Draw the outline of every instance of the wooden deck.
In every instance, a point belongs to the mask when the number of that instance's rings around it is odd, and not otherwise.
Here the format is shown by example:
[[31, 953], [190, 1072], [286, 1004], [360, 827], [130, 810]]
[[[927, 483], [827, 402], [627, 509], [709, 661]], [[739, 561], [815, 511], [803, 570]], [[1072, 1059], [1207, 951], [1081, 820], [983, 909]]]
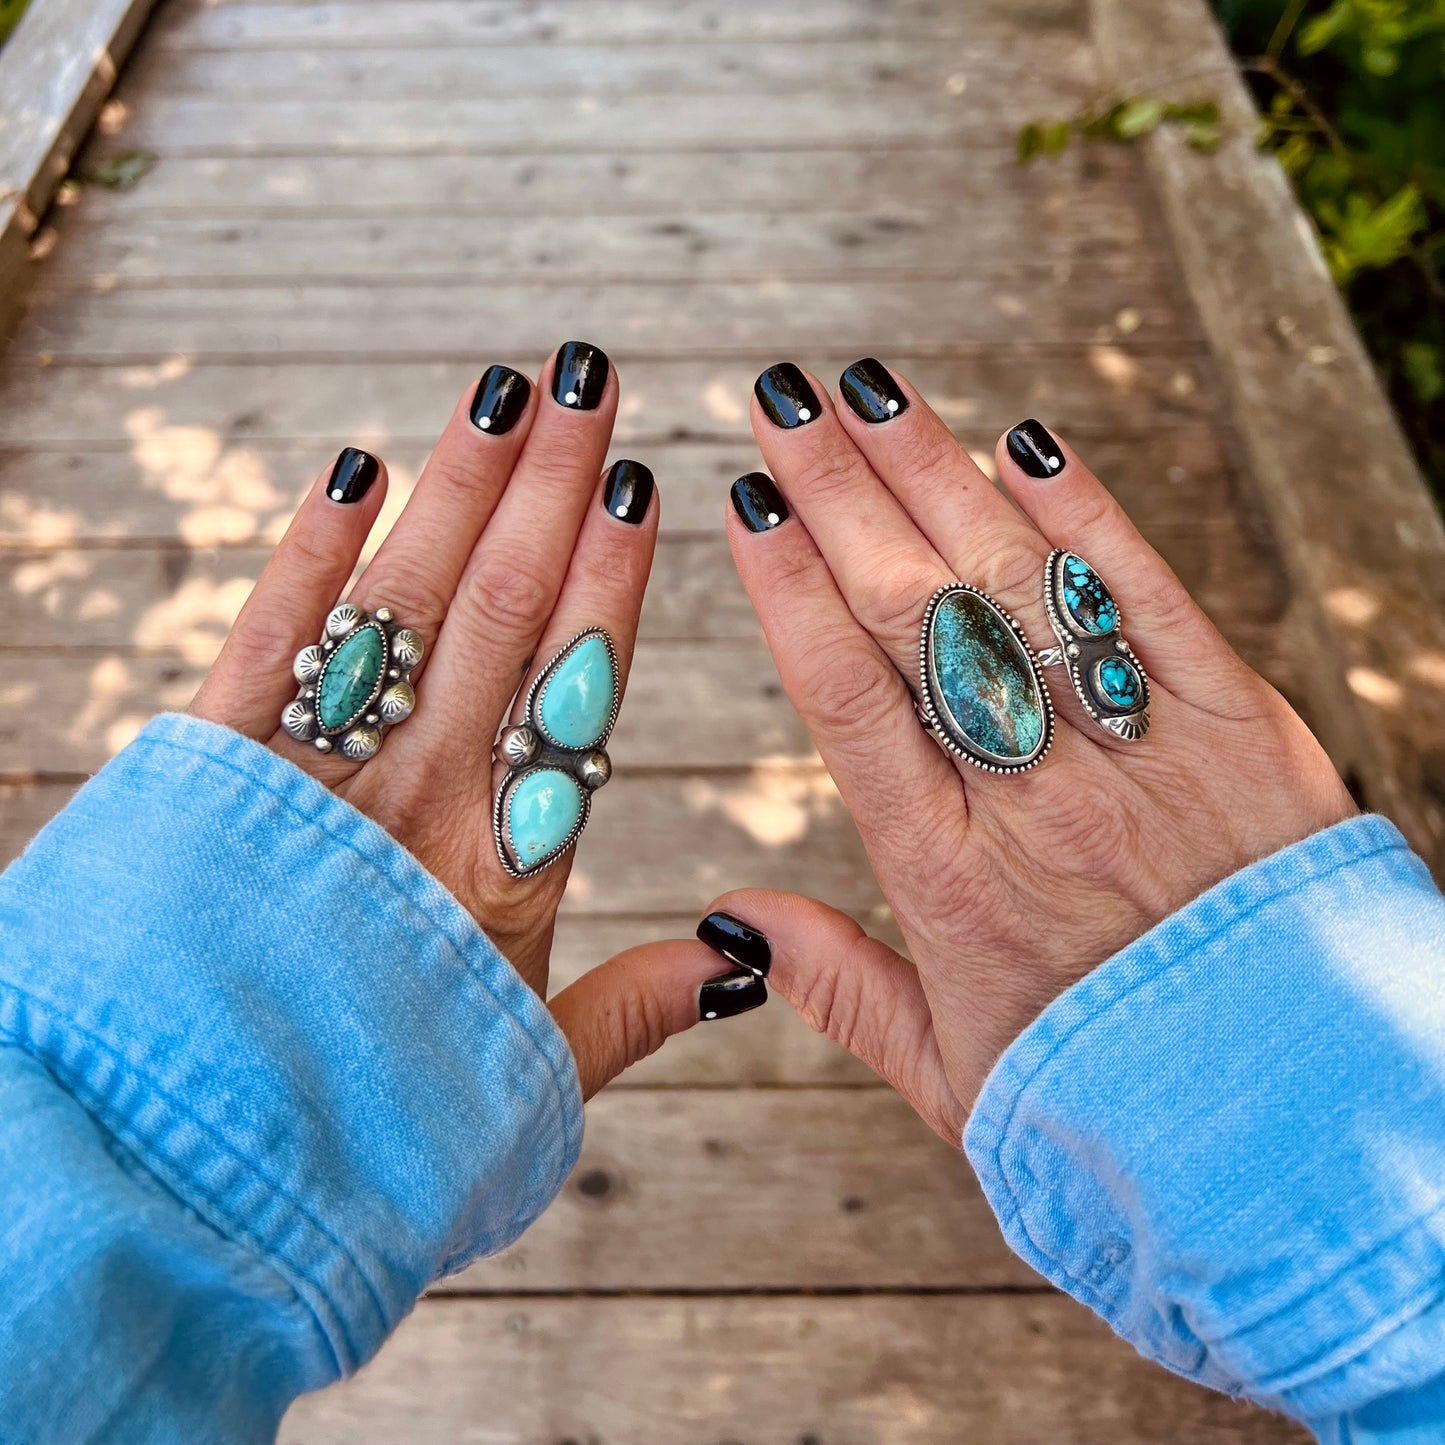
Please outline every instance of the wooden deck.
[[[619, 775], [582, 846], [557, 939], [558, 983], [629, 942], [686, 930], [721, 888], [755, 882], [820, 894], [887, 934], [892, 928], [846, 815], [781, 692], [721, 539], [726, 484], [757, 463], [745, 420], [752, 377], [787, 356], [830, 378], [857, 356], [876, 353], [908, 372], [987, 467], [998, 432], [1033, 413], [1076, 443], [1251, 661], [1291, 692], [1282, 627], [1289, 599], [1139, 155], [1103, 149], [1021, 171], [1011, 159], [1018, 124], [1077, 104], [1096, 70], [1083, 3], [1068, 0], [399, 0], [169, 0], [155, 15], [102, 119], [94, 154], [152, 149], [160, 162], [133, 192], [64, 195], [40, 236], [49, 253], [0, 372], [0, 581], [11, 626], [0, 745], [0, 840], [6, 857], [158, 708], [184, 705], [302, 490], [334, 448], [355, 441], [387, 457], [396, 510], [460, 388], [494, 359], [529, 368], [570, 335], [598, 341], [617, 361], [624, 389], [616, 452], [642, 456], [658, 473], [665, 522], [631, 690], [614, 745]], [[593, 1103], [582, 1165], [557, 1205], [519, 1245], [429, 1298], [358, 1380], [298, 1405], [283, 1431], [291, 1445], [465, 1440], [528, 1445], [879, 1445], [1291, 1441], [1298, 1432], [1141, 1363], [1086, 1312], [1050, 1291], [1006, 1251], [965, 1167], [887, 1090], [775, 1002], [760, 1014], [687, 1035]]]

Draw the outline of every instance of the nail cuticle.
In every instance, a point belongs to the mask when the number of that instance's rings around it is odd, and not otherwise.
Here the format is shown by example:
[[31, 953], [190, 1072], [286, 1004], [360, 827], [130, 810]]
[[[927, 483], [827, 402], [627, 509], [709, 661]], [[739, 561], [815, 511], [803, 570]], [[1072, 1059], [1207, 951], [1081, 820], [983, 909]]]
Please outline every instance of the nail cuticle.
[[722, 912], [714, 912], [706, 916], [699, 924], [696, 931], [697, 937], [710, 948], [732, 963], [759, 978], [768, 978], [771, 964], [771, 946], [765, 935], [729, 914]]
[[629, 525], [640, 525], [647, 514], [655, 488], [655, 480], [652, 471], [641, 463], [628, 459], [615, 462], [607, 474], [604, 485], [603, 508], [609, 515]]
[[571, 341], [563, 345], [558, 352], [552, 379], [552, 393], [554, 400], [567, 409], [589, 411], [597, 409], [605, 392], [611, 364], [605, 352], [585, 341]]
[[755, 381], [755, 393], [765, 413], [773, 424], [783, 429], [794, 429], [810, 422], [821, 414], [821, 403], [801, 370], [792, 362], [783, 362], [767, 368]]
[[763, 473], [749, 473], [734, 482], [730, 492], [733, 507], [750, 531], [756, 534], [774, 529], [787, 520], [790, 514], [783, 498], [772, 479]]
[[1005, 444], [1010, 458], [1029, 476], [1038, 480], [1052, 479], [1060, 474], [1067, 462], [1057, 442], [1040, 422], [1031, 418], [1020, 423], [1008, 432]]
[[356, 504], [367, 494], [379, 475], [380, 463], [374, 455], [357, 448], [347, 447], [338, 456], [325, 487], [327, 497], [334, 502], [345, 504]]
[[470, 419], [476, 428], [492, 436], [506, 435], [525, 413], [531, 389], [530, 383], [525, 376], [505, 366], [494, 365], [485, 372], [479, 382], [469, 410]]
[[907, 411], [908, 401], [898, 384], [882, 363], [873, 358], [863, 358], [848, 367], [840, 376], [840, 391], [854, 413], [869, 424], [881, 424]]
[[700, 988], [698, 1006], [700, 1022], [737, 1016], [766, 1004], [768, 995], [765, 980], [745, 970], [736, 970], [707, 980]]

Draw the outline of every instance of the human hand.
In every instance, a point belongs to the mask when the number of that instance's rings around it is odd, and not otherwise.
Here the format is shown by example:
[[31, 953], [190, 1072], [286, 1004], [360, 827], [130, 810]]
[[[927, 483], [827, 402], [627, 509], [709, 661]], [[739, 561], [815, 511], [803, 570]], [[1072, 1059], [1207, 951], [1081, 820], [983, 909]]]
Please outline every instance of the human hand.
[[[851, 812], [914, 962], [867, 936], [853, 920], [815, 900], [751, 889], [727, 895], [714, 906], [764, 937], [741, 942], [795, 1008], [889, 1081], [945, 1139], [956, 1144], [986, 1074], [1009, 1043], [1063, 990], [1187, 902], [1244, 865], [1347, 817], [1356, 810], [1326, 755], [1287, 703], [1234, 653], [1100, 483], [1035, 421], [1014, 429], [997, 448], [1004, 493], [994, 487], [909, 384], [868, 360], [848, 369], [830, 405], [819, 386], [786, 364], [762, 375], [752, 427], [780, 491], [758, 475], [735, 486], [728, 531], [737, 566], [760, 618], [783, 683]], [[1062, 667], [1045, 671], [1058, 719], [1052, 750], [1036, 769], [1004, 777], [978, 770], [939, 749], [915, 715], [921, 622], [934, 590], [958, 580], [979, 586], [1015, 618], [1036, 650], [1055, 645], [1042, 596], [1045, 561], [1055, 547], [1082, 555], [1106, 582], [1122, 614], [1122, 629], [1152, 681], [1152, 730], [1134, 742], [1113, 737], [1085, 713]], [[656, 944], [681, 968], [699, 954], [701, 943]], [[731, 926], [725, 918], [700, 930], [720, 948]]]
[[[415, 714], [397, 725], [371, 759], [359, 763], [290, 736], [276, 722], [298, 691], [292, 663], [301, 649], [318, 641], [381, 510], [387, 486], [385, 467], [368, 454], [348, 449], [308, 495], [241, 613], [190, 711], [263, 742], [307, 771], [384, 828], [453, 893], [528, 983], [544, 997], [554, 921], [570, 868], [571, 848], [551, 868], [515, 879], [499, 861], [492, 825], [493, 798], [506, 770], [493, 762], [493, 745], [504, 718], [518, 723], [528, 683], [580, 631], [605, 628], [616, 652], [615, 699], [623, 693], [656, 537], [658, 513], [651, 474], [636, 462], [620, 462], [598, 483], [617, 407], [618, 382], [605, 354], [585, 343], [570, 343], [545, 365], [538, 388], [506, 367], [494, 367], [460, 400], [400, 517], [347, 596], [366, 614], [385, 606], [425, 649], [407, 681], [417, 684]], [[715, 957], [681, 969], [650, 966], [626, 955], [591, 972], [551, 1001], [554, 1015], [571, 1042], [586, 1095], [699, 1016], [699, 986], [719, 969]]]

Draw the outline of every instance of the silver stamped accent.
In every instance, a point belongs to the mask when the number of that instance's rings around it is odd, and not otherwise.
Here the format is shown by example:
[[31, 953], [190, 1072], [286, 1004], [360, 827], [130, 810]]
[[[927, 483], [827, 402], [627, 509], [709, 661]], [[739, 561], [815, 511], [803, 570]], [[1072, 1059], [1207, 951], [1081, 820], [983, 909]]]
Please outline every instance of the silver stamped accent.
[[340, 738], [340, 751], [349, 759], [359, 761], [367, 759], [374, 755], [381, 745], [382, 738], [379, 729], [368, 725], [363, 725], [352, 729]]
[[408, 682], [397, 682], [387, 688], [382, 694], [377, 704], [377, 711], [381, 720], [390, 725], [402, 720], [409, 716], [415, 706], [416, 699], [414, 691]]
[[390, 649], [392, 658], [401, 669], [408, 671], [420, 661], [424, 652], [424, 644], [418, 635], [409, 628], [400, 628], [391, 636]]
[[325, 629], [330, 638], [338, 639], [355, 628], [362, 621], [363, 613], [355, 604], [343, 603], [334, 608], [326, 620]]
[[541, 740], [533, 728], [526, 725], [507, 728], [498, 740], [498, 751], [503, 761], [513, 768], [526, 766], [537, 757], [541, 749]]
[[281, 715], [281, 725], [290, 736], [298, 741], [308, 741], [316, 736], [318, 729], [316, 716], [307, 703], [300, 699], [296, 699], [286, 706]]
[[316, 681], [323, 669], [326, 658], [326, 651], [318, 644], [312, 644], [302, 649], [296, 656], [293, 663], [293, 675], [298, 683], [307, 684]]

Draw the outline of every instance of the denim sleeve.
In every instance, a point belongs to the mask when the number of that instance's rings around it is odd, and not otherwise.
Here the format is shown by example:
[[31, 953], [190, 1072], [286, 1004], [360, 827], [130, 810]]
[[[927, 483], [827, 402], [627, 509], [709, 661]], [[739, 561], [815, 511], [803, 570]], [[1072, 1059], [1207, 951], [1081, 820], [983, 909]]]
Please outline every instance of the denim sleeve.
[[229, 731], [188, 717], [160, 717], [86, 787], [0, 880], [0, 1438], [28, 1443], [269, 1441], [290, 1400], [354, 1370], [371, 1356], [430, 1282], [515, 1239], [561, 1188], [581, 1145], [581, 1099], [572, 1058], [548, 1011], [447, 892], [377, 826], [274, 753]]
[[965, 1147], [1012, 1247], [1036, 1270], [1093, 1309], [1145, 1355], [1202, 1384], [1252, 1399], [1307, 1423], [1328, 1445], [1445, 1440], [1445, 901], [1394, 827], [1368, 816], [1342, 824], [1241, 871], [1132, 944], [1056, 1001], [1006, 1052], [987, 1081], [965, 1135]]

